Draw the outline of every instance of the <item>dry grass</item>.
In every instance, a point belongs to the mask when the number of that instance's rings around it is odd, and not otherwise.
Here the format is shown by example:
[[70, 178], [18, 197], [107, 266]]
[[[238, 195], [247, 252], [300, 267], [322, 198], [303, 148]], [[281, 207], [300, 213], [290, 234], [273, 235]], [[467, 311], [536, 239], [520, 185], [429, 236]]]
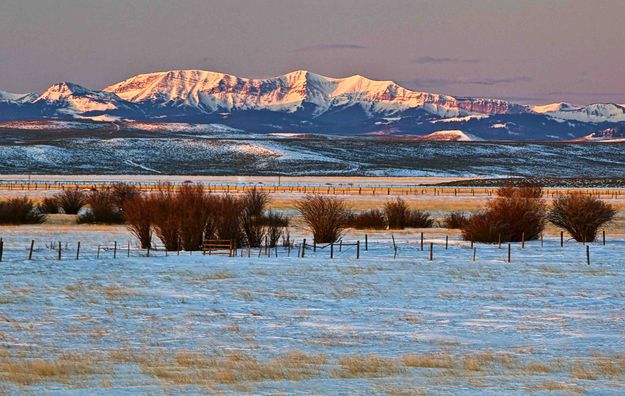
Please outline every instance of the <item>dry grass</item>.
[[0, 367], [0, 382], [8, 382], [19, 385], [30, 385], [41, 382], [47, 381], [51, 381], [63, 383], [75, 383], [85, 379], [88, 376], [92, 376], [98, 374], [106, 374], [110, 371], [87, 354], [67, 354], [54, 359], [29, 359], [21, 357], [3, 357]]
[[398, 359], [388, 358], [371, 355], [357, 355], [339, 358], [338, 362], [340, 367], [332, 372], [332, 376], [339, 378], [374, 378], [396, 376], [405, 374], [406, 370]]
[[[392, 380], [392, 383], [378, 382], [377, 386], [385, 388], [389, 385], [387, 394], [409, 394], [410, 387], [399, 386], [397, 376], [411, 381], [417, 378], [430, 379], [435, 382], [460, 385], [466, 384], [487, 389], [502, 380], [524, 378], [528, 391], [576, 393], [583, 392], [583, 388], [572, 384], [550, 380], [536, 383], [531, 379], [539, 379], [549, 373], [570, 374], [573, 380], [593, 381], [604, 378], [620, 384], [625, 375], [625, 355], [599, 355], [585, 359], [563, 359], [544, 362], [535, 360], [525, 361], [510, 354], [485, 351], [468, 354], [453, 354], [442, 352], [420, 354], [412, 353], [398, 358], [373, 355], [349, 355], [330, 360], [325, 354], [311, 354], [295, 350], [263, 360], [244, 352], [211, 353], [192, 350], [167, 351], [166, 349], [136, 350], [125, 348], [99, 353], [91, 351], [61, 355], [44, 359], [29, 357], [31, 352], [0, 349], [0, 383], [27, 386], [50, 382], [54, 382], [70, 386], [84, 386], [94, 380], [106, 387], [112, 387], [117, 365], [136, 365], [143, 374], [155, 379], [165, 389], [190, 385], [202, 387], [209, 391], [215, 391], [224, 385], [236, 391], [252, 391], [255, 383], [267, 381], [299, 381], [331, 378], [352, 379], [363, 378]], [[95, 337], [106, 335], [99, 333]]]
[[133, 289], [126, 288], [118, 285], [111, 285], [102, 289], [104, 296], [109, 299], [120, 299], [129, 297], [134, 296], [139, 294], [137, 290]]
[[409, 367], [426, 368], [433, 368], [450, 369], [454, 367], [454, 361], [451, 355], [444, 353], [439, 353], [437, 354], [427, 354], [423, 355], [409, 354], [404, 356], [401, 360], [402, 364]]
[[566, 394], [577, 393], [585, 393], [584, 388], [574, 385], [553, 381], [545, 381], [537, 385], [529, 386], [527, 390], [534, 392], [548, 391], [551, 392], [561, 392]]

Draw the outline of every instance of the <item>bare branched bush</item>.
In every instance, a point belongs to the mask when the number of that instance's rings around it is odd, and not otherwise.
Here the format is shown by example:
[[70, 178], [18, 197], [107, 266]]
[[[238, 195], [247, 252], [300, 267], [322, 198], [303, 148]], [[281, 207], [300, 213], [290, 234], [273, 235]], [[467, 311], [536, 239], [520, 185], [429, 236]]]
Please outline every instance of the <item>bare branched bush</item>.
[[410, 210], [404, 200], [398, 197], [395, 201], [390, 201], [386, 203], [384, 207], [384, 211], [386, 218], [387, 224], [390, 229], [403, 229], [407, 227], [408, 219], [410, 215]]
[[269, 212], [263, 216], [263, 222], [265, 229], [265, 234], [267, 238], [269, 248], [270, 247], [276, 247], [281, 237], [284, 235], [289, 224], [289, 218], [274, 212]]
[[13, 198], [0, 202], [0, 224], [36, 224], [43, 223], [46, 219], [46, 215], [39, 212], [32, 200], [25, 197]]
[[252, 190], [248, 190], [243, 196], [242, 201], [241, 226], [248, 246], [253, 247], [260, 247], [266, 235], [266, 229], [264, 219], [264, 212], [269, 200], [269, 195], [265, 192], [261, 192], [254, 187]]
[[495, 243], [499, 241], [506, 242], [518, 242], [523, 239], [528, 240], [537, 240], [544, 229], [546, 213], [546, 207], [541, 186], [526, 184], [518, 187], [506, 186], [498, 189], [496, 198], [487, 202], [487, 210], [468, 218], [462, 229], [463, 239], [476, 242]]
[[214, 215], [215, 208], [213, 204], [214, 200], [209, 198], [203, 189], [201, 185], [184, 185], [176, 192], [177, 209], [180, 215], [179, 225], [180, 223], [180, 241], [183, 249], [190, 251], [200, 250], [204, 240], [204, 235], [209, 218]]
[[443, 219], [442, 224], [445, 228], [452, 229], [461, 229], [466, 223], [468, 219], [467, 215], [463, 212], [452, 212], [447, 214]]
[[38, 205], [38, 209], [40, 213], [47, 214], [54, 214], [59, 213], [59, 204], [58, 200], [54, 197], [44, 197], [40, 204]]
[[470, 241], [478, 242], [497, 243], [501, 235], [501, 229], [497, 220], [492, 214], [491, 212], [485, 211], [470, 216], [465, 223], [461, 227], [463, 239]]
[[154, 205], [150, 198], [147, 194], [136, 194], [131, 198], [124, 201], [123, 209], [124, 218], [127, 224], [127, 227], [132, 234], [136, 236], [140, 243], [143, 250], [151, 247], [152, 237], [152, 221]]
[[398, 197], [396, 200], [387, 202], [384, 207], [384, 212], [389, 229], [403, 229], [407, 227], [418, 228], [428, 228], [433, 226], [433, 219], [431, 219], [429, 213], [417, 210], [410, 209], [404, 200]]
[[120, 208], [123, 208], [125, 202], [131, 199], [140, 194], [140, 191], [135, 187], [131, 185], [123, 183], [119, 183], [112, 186], [111, 191], [115, 200], [116, 205]]
[[72, 189], [66, 189], [54, 195], [54, 197], [58, 202], [58, 204], [65, 214], [77, 214], [82, 207], [86, 205], [87, 196], [84, 191], [77, 188]]
[[554, 201], [552, 207], [548, 214], [548, 220], [558, 227], [565, 229], [577, 242], [591, 242], [595, 240], [599, 228], [613, 219], [616, 213], [615, 209], [610, 205], [598, 199], [588, 195], [575, 193], [558, 196]]
[[264, 213], [266, 207], [270, 200], [268, 192], [262, 192], [255, 187], [250, 190], [246, 191], [242, 199], [243, 201], [243, 209], [248, 216], [254, 216], [261, 217]]
[[242, 246], [242, 244], [244, 237], [241, 226], [244, 204], [243, 199], [227, 194], [220, 197], [215, 203], [216, 207], [215, 228], [216, 237], [225, 240], [230, 240], [237, 244], [237, 246]]
[[406, 227], [415, 228], [429, 228], [433, 226], [434, 220], [430, 218], [430, 214], [426, 212], [418, 210], [410, 210], [408, 213], [407, 224], [406, 222]]
[[121, 208], [117, 205], [116, 197], [111, 189], [105, 189], [92, 191], [87, 195], [86, 202], [89, 208], [85, 213], [80, 214], [77, 220], [80, 223], [92, 223], [115, 224], [123, 223], [123, 217], [121, 212]]
[[377, 209], [372, 209], [363, 212], [357, 213], [353, 213], [348, 216], [348, 226], [357, 229], [374, 229], [379, 230], [386, 229], [386, 220], [385, 216], [383, 212]]
[[297, 208], [303, 217], [304, 221], [313, 233], [314, 240], [318, 243], [329, 243], [337, 241], [341, 236], [346, 224], [349, 215], [349, 211], [344, 201], [335, 197], [316, 195], [307, 195], [296, 203]]
[[155, 233], [165, 246], [167, 250], [178, 250], [180, 242], [180, 227], [181, 217], [175, 190], [170, 184], [162, 184], [151, 200], [152, 214], [152, 219]]

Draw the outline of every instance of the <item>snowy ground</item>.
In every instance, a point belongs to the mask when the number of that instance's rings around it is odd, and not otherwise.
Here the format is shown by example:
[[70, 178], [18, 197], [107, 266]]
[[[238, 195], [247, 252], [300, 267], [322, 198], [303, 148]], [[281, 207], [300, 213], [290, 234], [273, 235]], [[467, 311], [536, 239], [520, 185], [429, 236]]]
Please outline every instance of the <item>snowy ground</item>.
[[[373, 235], [365, 252], [362, 232], [348, 235], [345, 240], [362, 240], [361, 258], [356, 260], [354, 247], [334, 251], [335, 259], [329, 260], [329, 249], [307, 250], [304, 258], [298, 258], [296, 250], [258, 257], [258, 250], [237, 258], [156, 252], [132, 250], [130, 259], [124, 249], [113, 260], [113, 240], [125, 248], [129, 237], [123, 227], [76, 226], [26, 226], [0, 228], [5, 245], [0, 271], [0, 390], [10, 393], [83, 394], [243, 393], [264, 394], [289, 393], [336, 394], [545, 393], [553, 391], [564, 393], [620, 394], [625, 390], [625, 294], [622, 288], [625, 278], [624, 236], [610, 236], [607, 245], [591, 244], [591, 266], [586, 265], [585, 246], [568, 241], [563, 249], [557, 239], [512, 246], [512, 263], [506, 263], [507, 250], [478, 244], [476, 262], [469, 246], [452, 237], [449, 249], [445, 251], [443, 231], [426, 231], [425, 251], [419, 250], [417, 231], [396, 234], [398, 250], [395, 260], [389, 233]], [[60, 263], [48, 245], [69, 242]], [[33, 261], [26, 260], [31, 238], [36, 240]], [[78, 238], [82, 243], [80, 260], [73, 259]], [[429, 242], [434, 242], [434, 261], [428, 261]], [[96, 256], [98, 244], [102, 246], [99, 260]], [[304, 235], [295, 235], [298, 244]]]
[[625, 166], [622, 156], [622, 144], [524, 143], [446, 142], [423, 142], [356, 137], [324, 136], [293, 137], [218, 131], [212, 133], [173, 131], [168, 132], [95, 130], [77, 131], [64, 130], [52, 133], [6, 129], [0, 135], [0, 173], [9, 174], [19, 172], [82, 174], [117, 174], [121, 173], [155, 175], [321, 175], [442, 177], [519, 176], [560, 176], [591, 177], [622, 176]]

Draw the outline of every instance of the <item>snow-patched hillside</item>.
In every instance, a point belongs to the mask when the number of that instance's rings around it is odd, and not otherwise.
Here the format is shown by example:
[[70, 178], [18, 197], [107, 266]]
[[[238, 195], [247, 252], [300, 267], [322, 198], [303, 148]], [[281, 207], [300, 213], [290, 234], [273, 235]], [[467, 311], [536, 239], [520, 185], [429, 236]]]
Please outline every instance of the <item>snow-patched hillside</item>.
[[553, 103], [551, 104], [534, 106], [531, 108], [534, 112], [547, 115], [554, 118], [565, 120], [570, 120], [595, 123], [606, 122], [625, 122], [625, 106], [610, 103], [596, 104], [592, 104], [585, 106], [578, 106], [566, 103]]
[[603, 130], [592, 133], [575, 140], [581, 142], [591, 142], [614, 143], [618, 143], [625, 142], [625, 128], [608, 128]]
[[461, 141], [465, 142], [470, 141], [478, 141], [483, 140], [472, 135], [466, 133], [460, 130], [444, 130], [435, 132], [419, 137], [418, 140], [427, 141]]
[[315, 105], [314, 115], [319, 115], [331, 109], [358, 105], [369, 114], [390, 114], [414, 108], [421, 108], [430, 113], [445, 117], [453, 117], [474, 112], [490, 114], [508, 113], [522, 108], [505, 101], [492, 99], [459, 99], [449, 96], [408, 90], [391, 81], [376, 81], [357, 75], [344, 78], [332, 78], [301, 70], [273, 78], [261, 79], [242, 78], [228, 74], [197, 70], [177, 70], [165, 72], [142, 74], [105, 88], [105, 92], [111, 92], [128, 101], [138, 103], [154, 103], [193, 107], [205, 112], [244, 110], [265, 110], [295, 112], [305, 103]]

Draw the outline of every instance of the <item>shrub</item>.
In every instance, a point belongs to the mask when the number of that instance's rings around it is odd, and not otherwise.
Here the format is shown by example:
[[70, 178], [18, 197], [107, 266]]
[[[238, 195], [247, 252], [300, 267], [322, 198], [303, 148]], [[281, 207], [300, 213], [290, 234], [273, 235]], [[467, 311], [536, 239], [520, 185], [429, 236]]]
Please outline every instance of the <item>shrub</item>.
[[80, 223], [92, 223], [115, 224], [123, 223], [123, 217], [121, 212], [121, 208], [117, 205], [117, 200], [112, 190], [108, 189], [91, 191], [87, 196], [86, 202], [89, 207], [88, 211], [80, 215], [77, 220]]
[[410, 210], [404, 200], [398, 197], [395, 201], [390, 201], [386, 203], [384, 207], [384, 211], [386, 218], [387, 224], [390, 229], [404, 229], [407, 225], [410, 214]]
[[267, 236], [268, 242], [269, 247], [276, 247], [280, 239], [285, 233], [285, 231], [289, 224], [289, 218], [274, 212], [268, 212], [263, 218], [263, 223], [266, 230], [265, 235]]
[[337, 198], [319, 195], [308, 195], [297, 202], [296, 206], [305, 220], [304, 221], [313, 233], [314, 240], [318, 243], [331, 243], [337, 241], [345, 228], [349, 213], [344, 201]]
[[363, 212], [357, 213], [353, 213], [348, 216], [347, 225], [353, 228], [358, 229], [386, 229], [386, 220], [385, 216], [383, 212], [377, 209], [372, 209]]
[[246, 191], [242, 199], [242, 203], [244, 212], [249, 216], [254, 216], [261, 217], [263, 214], [269, 201], [269, 197], [268, 193], [258, 190], [255, 186], [253, 189]]
[[406, 227], [417, 228], [429, 228], [433, 226], [434, 220], [430, 218], [430, 214], [429, 213], [417, 210], [409, 210], [407, 219], [406, 223]]
[[548, 214], [548, 220], [557, 226], [566, 230], [577, 242], [591, 242], [595, 240], [598, 229], [603, 225], [611, 221], [614, 217], [616, 212], [612, 206], [600, 200], [588, 195], [576, 193], [562, 195], [556, 198], [553, 203], [552, 207]]
[[152, 231], [153, 203], [149, 196], [142, 194], [136, 194], [131, 198], [124, 201], [123, 208], [123, 215], [130, 232], [138, 238], [142, 249], [146, 249], [151, 247], [152, 235]]
[[59, 213], [59, 204], [58, 200], [54, 197], [44, 197], [42, 201], [38, 206], [38, 209], [40, 213], [47, 214], [54, 214]]
[[248, 190], [244, 195], [242, 199], [241, 227], [246, 239], [248, 246], [253, 247], [261, 246], [266, 233], [265, 225], [263, 216], [264, 214], [265, 208], [269, 201], [269, 196], [267, 193], [257, 190], [255, 186], [252, 190]]
[[119, 183], [112, 186], [111, 191], [115, 201], [116, 205], [123, 210], [124, 203], [129, 200], [133, 198], [141, 193], [137, 188], [131, 185], [123, 183]]
[[46, 216], [38, 211], [33, 202], [33, 201], [24, 196], [20, 198], [13, 198], [0, 202], [0, 224], [38, 224], [42, 223], [46, 220]]
[[215, 202], [215, 231], [217, 239], [230, 240], [237, 244], [237, 246], [242, 246], [244, 235], [241, 229], [242, 211], [244, 207], [244, 203], [242, 199], [227, 194], [220, 197]]
[[181, 217], [175, 192], [172, 186], [168, 184], [162, 184], [158, 189], [152, 200], [150, 207], [152, 208], [152, 220], [155, 233], [163, 243], [168, 251], [178, 250], [180, 241], [180, 225]]
[[86, 199], [87, 197], [85, 192], [77, 188], [72, 189], [66, 189], [54, 195], [54, 199], [58, 200], [58, 204], [65, 214], [77, 214], [82, 207], [86, 205]]
[[461, 227], [463, 239], [471, 241], [480, 242], [496, 243], [501, 236], [503, 242], [504, 240], [497, 219], [493, 216], [491, 212], [485, 211], [473, 215], [467, 218], [467, 219]]
[[384, 209], [387, 224], [390, 229], [403, 229], [407, 227], [420, 228], [428, 228], [433, 226], [433, 219], [430, 219], [430, 214], [422, 211], [409, 209], [405, 201], [398, 197], [395, 201], [390, 201], [385, 204]]
[[176, 193], [177, 209], [180, 215], [179, 224], [180, 241], [182, 248], [188, 251], [200, 250], [202, 246], [206, 227], [209, 217], [214, 215], [213, 201], [208, 198], [201, 185], [183, 185]]
[[542, 194], [542, 188], [531, 184], [527, 184], [519, 187], [506, 186], [498, 189], [496, 198], [488, 202], [486, 211], [479, 213], [468, 218], [462, 229], [463, 239], [477, 242], [496, 243], [500, 237], [502, 242], [517, 242], [523, 239], [528, 240], [538, 239], [544, 228], [546, 209]]
[[467, 215], [463, 212], [456, 212], [458, 211], [449, 213], [445, 216], [442, 222], [443, 226], [449, 229], [461, 229], [466, 223], [468, 219]]

